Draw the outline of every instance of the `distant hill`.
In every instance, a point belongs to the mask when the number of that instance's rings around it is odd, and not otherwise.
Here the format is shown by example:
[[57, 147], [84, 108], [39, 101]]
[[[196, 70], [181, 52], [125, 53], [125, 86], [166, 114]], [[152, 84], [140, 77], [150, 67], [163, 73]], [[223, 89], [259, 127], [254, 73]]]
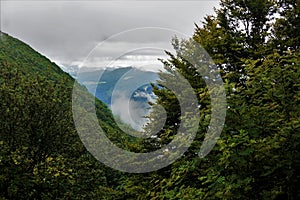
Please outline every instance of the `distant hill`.
[[[139, 129], [147, 121], [143, 117], [149, 114], [149, 101], [154, 101], [156, 97], [152, 91], [152, 87], [150, 83], [154, 83], [158, 78], [157, 73], [146, 71], [141, 70], [131, 67], [122, 67], [120, 68], [109, 68], [104, 70], [88, 71], [81, 72], [81, 73], [76, 75], [77, 80], [81, 83], [85, 85], [91, 93], [95, 94], [96, 97], [102, 101], [111, 108], [114, 114], [120, 116], [123, 121], [130, 124], [133, 128]], [[130, 111], [130, 117], [127, 108], [126, 110], [129, 101]]]

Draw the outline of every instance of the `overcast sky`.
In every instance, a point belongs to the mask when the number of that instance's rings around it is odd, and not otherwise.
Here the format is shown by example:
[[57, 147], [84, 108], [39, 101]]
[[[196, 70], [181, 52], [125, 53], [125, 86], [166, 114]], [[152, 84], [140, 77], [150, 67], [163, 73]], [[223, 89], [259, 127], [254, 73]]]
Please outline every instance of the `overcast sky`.
[[[170, 41], [172, 36], [183, 34], [191, 36], [194, 30], [194, 23], [200, 24], [206, 14], [213, 14], [213, 8], [218, 6], [219, 1], [215, 0], [206, 1], [201, 0], [199, 1], [72, 1], [1, 1], [1, 30], [24, 41], [59, 65], [66, 67], [73, 65], [81, 65], [93, 67], [140, 65], [151, 67], [155, 64], [157, 57], [163, 57], [163, 49], [170, 49]], [[89, 55], [87, 61], [82, 64], [84, 60]], [[144, 27], [160, 27], [158, 28], [142, 28]]]

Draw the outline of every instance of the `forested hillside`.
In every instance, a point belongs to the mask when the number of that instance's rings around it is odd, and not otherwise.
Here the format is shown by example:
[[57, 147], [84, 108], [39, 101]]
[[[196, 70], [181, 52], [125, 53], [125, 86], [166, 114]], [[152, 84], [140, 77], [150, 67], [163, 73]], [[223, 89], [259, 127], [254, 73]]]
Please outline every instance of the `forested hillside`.
[[[74, 79], [64, 72], [56, 65], [24, 43], [1, 32], [0, 47], [0, 94], [1, 100], [0, 109], [1, 113], [0, 120], [0, 198], [9, 199], [54, 199], [61, 198], [78, 199], [105, 197], [112, 200], [121, 195], [115, 189], [118, 184], [117, 180], [122, 175], [118, 172], [106, 167], [89, 154], [81, 142], [74, 127], [71, 104]], [[115, 124], [111, 112], [104, 103], [96, 100], [96, 110], [100, 125], [106, 130], [111, 130], [110, 138], [117, 143], [121, 143], [119, 138], [122, 134]], [[82, 97], [87, 98], [93, 98], [86, 89], [82, 86]]]

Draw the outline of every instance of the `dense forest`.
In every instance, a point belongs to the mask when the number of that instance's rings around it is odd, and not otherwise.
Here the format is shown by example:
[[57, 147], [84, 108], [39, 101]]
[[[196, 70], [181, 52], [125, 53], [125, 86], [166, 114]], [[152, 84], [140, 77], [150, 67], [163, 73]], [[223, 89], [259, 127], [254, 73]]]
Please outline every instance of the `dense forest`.
[[[151, 152], [171, 142], [178, 130], [180, 122], [185, 119], [194, 122], [188, 115], [182, 116], [178, 101], [173, 92], [163, 85], [179, 72], [191, 84], [199, 102], [200, 120], [196, 137], [184, 155], [169, 166], [153, 172], [145, 173], [125, 173], [110, 168], [98, 161], [88, 152], [77, 134], [72, 115], [72, 89], [77, 83], [71, 76], [61, 70], [57, 65], [35, 51], [29, 46], [1, 31], [0, 48], [0, 119], [0, 199], [232, 199], [300, 199], [300, 49], [300, 0], [221, 0], [219, 9], [215, 9], [215, 14], [206, 17], [202, 23], [196, 24], [194, 33], [190, 40], [180, 40], [175, 37], [172, 42], [176, 53], [165, 52], [170, 56], [167, 60], [162, 60], [167, 73], [160, 73], [160, 80], [153, 84], [154, 92], [158, 97], [156, 103], [162, 105], [167, 112], [165, 124], [158, 134], [158, 138], [144, 139], [135, 139], [125, 134], [117, 125], [111, 112], [104, 103], [96, 99], [95, 103], [97, 117], [102, 128], [106, 131], [108, 138], [121, 148], [136, 152]], [[212, 151], [204, 157], [198, 156], [211, 116], [211, 106], [210, 92], [203, 77], [186, 58], [196, 53], [193, 42], [202, 46], [212, 58], [223, 80], [227, 98], [226, 121], [221, 135]], [[157, 126], [161, 117], [159, 107], [153, 106], [153, 110], [149, 116], [149, 122], [145, 128], [145, 133]], [[80, 101], [84, 102], [93, 97], [84, 86], [80, 86]], [[133, 131], [124, 125], [127, 130]]]

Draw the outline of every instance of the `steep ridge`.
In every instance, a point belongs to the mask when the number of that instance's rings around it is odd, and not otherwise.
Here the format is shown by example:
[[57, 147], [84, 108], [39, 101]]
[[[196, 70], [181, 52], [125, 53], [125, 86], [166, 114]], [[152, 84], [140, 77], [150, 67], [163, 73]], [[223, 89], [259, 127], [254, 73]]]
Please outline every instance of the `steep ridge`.
[[[0, 47], [0, 95], [1, 99], [0, 110], [1, 114], [0, 127], [0, 167], [1, 171], [0, 182], [0, 198], [9, 199], [23, 199], [86, 198], [105, 197], [116, 198], [123, 195], [115, 189], [121, 174], [106, 167], [91, 156], [82, 144], [75, 129], [72, 114], [72, 88], [75, 81], [71, 76], [64, 72], [54, 63], [34, 50], [28, 45], [5, 33], [1, 32]], [[119, 146], [124, 147], [124, 143], [120, 138], [123, 133], [115, 123], [111, 112], [104, 103], [96, 99], [95, 103], [96, 113], [102, 128], [108, 132], [107, 136]], [[81, 85], [81, 93], [84, 98], [94, 98], [85, 87]]]

